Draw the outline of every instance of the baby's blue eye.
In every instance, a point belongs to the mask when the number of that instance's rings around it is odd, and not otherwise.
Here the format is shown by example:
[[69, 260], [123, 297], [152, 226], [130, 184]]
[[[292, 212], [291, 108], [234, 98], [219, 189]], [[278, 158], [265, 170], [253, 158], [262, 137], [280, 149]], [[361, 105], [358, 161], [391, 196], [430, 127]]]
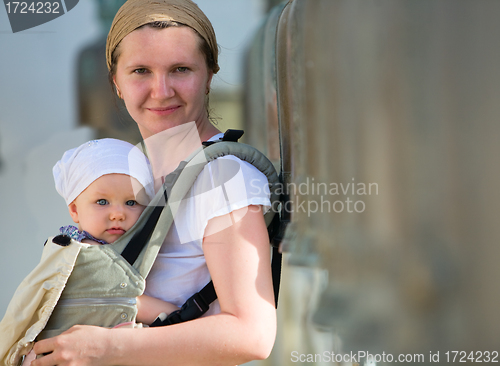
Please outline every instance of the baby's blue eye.
[[99, 199], [96, 203], [99, 205], [105, 205], [109, 202], [105, 199]]
[[136, 201], [132, 200], [128, 200], [126, 203], [127, 206], [134, 206], [138, 203]]

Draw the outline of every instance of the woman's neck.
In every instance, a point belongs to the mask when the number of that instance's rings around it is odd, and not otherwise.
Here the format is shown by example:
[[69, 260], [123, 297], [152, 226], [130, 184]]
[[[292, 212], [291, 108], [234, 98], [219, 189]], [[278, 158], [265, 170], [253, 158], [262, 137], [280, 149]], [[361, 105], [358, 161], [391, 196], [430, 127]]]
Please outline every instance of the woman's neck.
[[155, 181], [155, 190], [158, 190], [161, 185], [161, 178], [169, 174], [184, 160], [196, 150], [201, 147], [201, 143], [221, 132], [212, 125], [208, 122], [199, 126], [194, 122], [187, 123], [179, 126], [174, 127], [156, 134], [146, 139], [145, 142]]
[[206, 141], [213, 137], [215, 135], [221, 132], [214, 126], [209, 122], [207, 120], [207, 122], [199, 126], [198, 125], [198, 130], [201, 141]]

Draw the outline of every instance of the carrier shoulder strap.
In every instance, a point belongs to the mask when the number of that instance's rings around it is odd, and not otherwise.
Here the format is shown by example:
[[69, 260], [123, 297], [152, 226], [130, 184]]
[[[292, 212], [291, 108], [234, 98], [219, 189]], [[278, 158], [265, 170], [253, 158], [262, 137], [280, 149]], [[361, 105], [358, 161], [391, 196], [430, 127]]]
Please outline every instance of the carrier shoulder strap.
[[[127, 233], [115, 243], [121, 244], [117, 251], [123, 255], [140, 273], [144, 278], [149, 273], [159, 250], [174, 220], [179, 204], [186, 196], [206, 164], [222, 156], [233, 155], [251, 164], [265, 174], [270, 184], [271, 198], [272, 203], [279, 201], [278, 186], [279, 178], [272, 163], [261, 153], [251, 146], [228, 140], [239, 138], [244, 131], [228, 130], [220, 141], [205, 143], [177, 167], [173, 172], [166, 176], [162, 192], [158, 192], [136, 224], [138, 228]], [[265, 215], [266, 225], [271, 225], [276, 210], [269, 210]]]
[[[186, 196], [206, 164], [222, 156], [233, 155], [251, 164], [265, 174], [270, 184], [271, 200], [273, 207], [280, 199], [279, 192], [279, 178], [272, 164], [262, 153], [250, 146], [236, 142], [243, 135], [243, 131], [229, 129], [219, 141], [204, 142], [202, 147], [194, 152], [189, 158], [179, 164], [178, 169], [166, 176], [162, 191], [158, 193], [136, 223], [137, 229], [132, 229], [116, 242], [111, 245], [116, 245], [122, 256], [139, 271], [144, 278], [148, 275], [161, 246], [174, 220], [177, 209], [181, 200]], [[197, 318], [207, 311], [210, 305], [217, 297], [211, 281], [206, 287], [186, 301], [181, 310], [171, 315], [168, 325], [180, 322]], [[279, 216], [273, 208], [264, 215], [269, 230], [271, 243], [274, 244], [272, 268], [276, 305], [277, 303], [281, 266], [281, 254], [276, 246], [277, 242], [273, 238], [280, 231], [276, 229], [280, 223]]]
[[[243, 144], [237, 143], [237, 140], [243, 135], [243, 131], [235, 130], [228, 130], [220, 141], [225, 141], [226, 143], [215, 141], [204, 142], [205, 151], [211, 157], [207, 157], [210, 161], [218, 157], [226, 155], [234, 155], [241, 159], [250, 163], [256, 167], [266, 175], [270, 184], [271, 198], [271, 202], [274, 209], [274, 203], [279, 202], [280, 198], [278, 191], [279, 178], [271, 162], [261, 153], [255, 149]], [[169, 315], [162, 316], [156, 319], [154, 323], [150, 325], [151, 327], [175, 324], [195, 319], [201, 316], [208, 310], [211, 303], [216, 300], [217, 297], [212, 280], [203, 289], [192, 296], [184, 303], [181, 309]], [[265, 219], [273, 249], [272, 258], [272, 276], [276, 306], [277, 308], [281, 273], [281, 269], [282, 255], [279, 250], [279, 244], [281, 241], [284, 228], [280, 220], [280, 216], [273, 208], [265, 214]]]

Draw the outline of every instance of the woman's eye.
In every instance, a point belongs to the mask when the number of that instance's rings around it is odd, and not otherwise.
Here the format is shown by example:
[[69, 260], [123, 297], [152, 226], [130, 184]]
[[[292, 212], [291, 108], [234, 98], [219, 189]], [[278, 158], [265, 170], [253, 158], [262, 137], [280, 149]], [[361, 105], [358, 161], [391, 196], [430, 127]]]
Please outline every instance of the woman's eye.
[[96, 203], [99, 205], [105, 205], [109, 202], [105, 199], [99, 199]]
[[147, 72], [148, 71], [144, 68], [138, 68], [140, 69], [136, 69], [135, 68], [134, 73], [139, 74], [143, 74]]
[[134, 200], [128, 200], [127, 202], [126, 200], [126, 205], [129, 206], [134, 206], [138, 203]]

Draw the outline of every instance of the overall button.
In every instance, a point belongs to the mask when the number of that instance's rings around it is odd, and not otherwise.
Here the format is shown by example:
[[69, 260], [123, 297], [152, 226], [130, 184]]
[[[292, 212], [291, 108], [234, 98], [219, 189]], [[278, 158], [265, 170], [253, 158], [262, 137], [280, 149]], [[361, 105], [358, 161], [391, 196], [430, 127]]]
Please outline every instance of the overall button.
[[58, 235], [53, 238], [52, 242], [61, 246], [68, 246], [71, 242], [71, 238], [67, 235]]

